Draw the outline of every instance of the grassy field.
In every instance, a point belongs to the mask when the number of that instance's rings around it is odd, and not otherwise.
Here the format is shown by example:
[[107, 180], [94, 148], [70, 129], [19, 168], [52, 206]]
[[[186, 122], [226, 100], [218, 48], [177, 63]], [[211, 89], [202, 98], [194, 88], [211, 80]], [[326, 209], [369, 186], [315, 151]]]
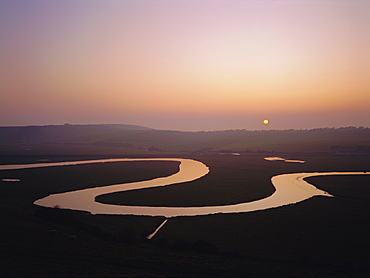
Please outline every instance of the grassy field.
[[[307, 180], [336, 197], [316, 197], [297, 204], [262, 211], [247, 213], [171, 218], [152, 240], [145, 239], [165, 218], [122, 215], [92, 215], [86, 212], [38, 207], [32, 204], [37, 199], [52, 193], [167, 176], [177, 171], [178, 162], [122, 162], [115, 163], [0, 171], [0, 178], [19, 178], [20, 182], [0, 182], [0, 230], [2, 238], [0, 242], [0, 270], [3, 277], [367, 277], [370, 273], [369, 261], [370, 253], [369, 223], [370, 215], [370, 179], [369, 175], [314, 177]], [[270, 181], [272, 176], [283, 173], [333, 171], [369, 171], [370, 157], [364, 153], [340, 155], [333, 152], [332, 146], [368, 146], [370, 141], [367, 129], [357, 129], [269, 132], [232, 131], [211, 133], [184, 133], [143, 129], [129, 130], [118, 126], [88, 127], [81, 131], [75, 126], [46, 128], [12, 129], [0, 134], [0, 164], [6, 164], [82, 160], [116, 157], [180, 157], [200, 160], [210, 167], [210, 173], [198, 180], [166, 187], [109, 194], [97, 197], [100, 202], [135, 205], [197, 206], [229, 204], [257, 200], [273, 194], [274, 189]], [[281, 155], [285, 158], [305, 160], [304, 164], [265, 161], [264, 156]], [[226, 151], [244, 152], [239, 156], [217, 154]], [[18, 137], [21, 131], [21, 143], [11, 139]]]
[[[368, 262], [370, 241], [368, 237], [369, 225], [369, 176], [310, 178], [317, 186], [334, 194], [335, 198], [317, 197], [295, 205], [251, 213], [227, 214], [193, 217], [172, 218], [150, 242], [144, 238], [164, 220], [160, 217], [118, 216], [92, 215], [81, 212], [37, 207], [31, 204], [36, 199], [50, 193], [144, 179], [169, 175], [177, 170], [178, 162], [126, 162], [118, 163], [4, 171], [0, 171], [1, 178], [19, 178], [22, 182], [1, 182], [1, 232], [2, 236], [1, 249], [2, 272], [7, 277], [47, 277], [95, 277], [107, 276], [118, 277], [194, 277], [198, 276], [219, 277], [268, 277], [272, 276], [309, 277], [365, 277], [369, 272]], [[207, 156], [194, 158], [207, 164], [211, 170], [208, 175], [196, 181], [161, 188], [111, 194], [99, 198], [106, 202], [145, 205], [191, 206], [216, 205], [249, 201], [266, 197], [274, 192], [269, 179], [275, 174], [305, 171], [366, 171], [370, 162], [369, 156], [311, 156], [289, 157], [307, 160], [305, 164], [264, 161], [262, 154], [246, 156]], [[9, 158], [13, 161], [24, 162], [31, 159], [31, 156]], [[60, 156], [48, 158], [52, 160], [61, 160]], [[70, 235], [76, 235], [76, 240], [69, 239]], [[84, 157], [69, 157], [78, 160]], [[56, 229], [56, 234], [47, 232]]]
[[[184, 249], [198, 242], [207, 243], [207, 248], [224, 253], [236, 254], [243, 257], [264, 260], [269, 260], [273, 263], [290, 264], [299, 264], [312, 267], [321, 267], [327, 270], [340, 271], [343, 275], [348, 271], [347, 275], [360, 275], [361, 271], [367, 272], [370, 241], [368, 237], [370, 213], [369, 203], [370, 199], [370, 175], [336, 177], [335, 176], [310, 178], [311, 182], [335, 196], [334, 198], [316, 197], [298, 204], [280, 208], [250, 213], [175, 218], [170, 220], [157, 236], [156, 241], [177, 245], [180, 238]], [[280, 173], [323, 171], [366, 171], [370, 162], [370, 158], [364, 157], [302, 156], [301, 159], [306, 160], [306, 164], [265, 161], [262, 156], [241, 156], [239, 157], [209, 157], [197, 158], [209, 165], [211, 171], [209, 175], [193, 182], [171, 186], [167, 188], [146, 189], [120, 193], [113, 193], [97, 198], [109, 203], [140, 205], [151, 204], [149, 205], [184, 206], [219, 205], [250, 201], [263, 198], [273, 193], [273, 188], [268, 178]]]

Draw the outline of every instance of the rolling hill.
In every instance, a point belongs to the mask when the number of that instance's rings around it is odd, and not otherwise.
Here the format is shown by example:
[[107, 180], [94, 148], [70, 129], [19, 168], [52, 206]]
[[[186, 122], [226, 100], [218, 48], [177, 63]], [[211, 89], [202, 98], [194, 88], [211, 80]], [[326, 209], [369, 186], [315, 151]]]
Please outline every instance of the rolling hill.
[[14, 148], [20, 150], [47, 149], [60, 149], [60, 152], [77, 153], [81, 152], [99, 154], [97, 153], [124, 155], [135, 154], [152, 154], [156, 155], [167, 154], [217, 154], [221, 153], [228, 154], [237, 152], [243, 154], [259, 152], [318, 153], [334, 153], [346, 152], [362, 154], [368, 154], [370, 142], [370, 129], [362, 127], [329, 128], [305, 130], [262, 130], [258, 131], [240, 130], [231, 130], [207, 132], [190, 132], [159, 130], [133, 125], [67, 125], [7, 127], [0, 127], [0, 153], [6, 154], [8, 149], [14, 153]]

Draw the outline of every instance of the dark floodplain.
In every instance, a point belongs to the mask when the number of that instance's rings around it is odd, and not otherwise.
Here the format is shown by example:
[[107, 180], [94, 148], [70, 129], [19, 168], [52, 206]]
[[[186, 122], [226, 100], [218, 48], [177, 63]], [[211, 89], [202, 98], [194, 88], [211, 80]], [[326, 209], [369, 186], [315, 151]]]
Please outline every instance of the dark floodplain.
[[[370, 240], [368, 236], [369, 222], [370, 176], [335, 176], [308, 178], [309, 183], [332, 194], [334, 198], [316, 197], [297, 204], [259, 212], [171, 218], [153, 239], [147, 241], [147, 237], [165, 218], [122, 215], [92, 215], [84, 212], [34, 206], [33, 201], [49, 194], [98, 186], [142, 180], [169, 175], [177, 171], [178, 162], [121, 162], [115, 163], [0, 171], [0, 179], [19, 179], [19, 181], [0, 181], [0, 208], [2, 241], [0, 246], [1, 250], [2, 272], [5, 277], [84, 277], [88, 276], [137, 277], [274, 277], [278, 276], [303, 277], [366, 277], [370, 272], [368, 263]], [[369, 171], [370, 159], [368, 148], [370, 133], [368, 129], [347, 128], [304, 131], [234, 131], [195, 133], [184, 133], [112, 126], [50, 126], [0, 130], [0, 144], [1, 164], [29, 163], [80, 160], [116, 157], [177, 157], [192, 158], [203, 162], [211, 169], [209, 174], [195, 181], [166, 187], [138, 190], [100, 196], [105, 202], [131, 205], [182, 206], [222, 205], [262, 199], [272, 194], [274, 190], [269, 178], [281, 173], [339, 171]], [[304, 164], [266, 161], [262, 158], [268, 155], [279, 155], [288, 159], [306, 160]]]

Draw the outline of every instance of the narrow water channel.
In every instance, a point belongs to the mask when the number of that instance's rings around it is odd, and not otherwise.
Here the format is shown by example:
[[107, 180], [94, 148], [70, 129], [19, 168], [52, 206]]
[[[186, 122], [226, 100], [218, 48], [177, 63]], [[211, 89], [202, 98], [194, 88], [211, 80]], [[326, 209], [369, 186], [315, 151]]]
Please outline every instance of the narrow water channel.
[[20, 165], [0, 165], [0, 170], [73, 165], [92, 163], [104, 163], [124, 161], [175, 161], [180, 162], [179, 171], [176, 173], [167, 177], [157, 178], [150, 180], [135, 182], [92, 188], [56, 194], [52, 194], [44, 198], [35, 201], [34, 204], [39, 206], [50, 207], [59, 206], [62, 208], [67, 209], [87, 211], [93, 214], [117, 214], [132, 215], [155, 216], [163, 216], [167, 218], [182, 216], [193, 216], [214, 214], [221, 213], [234, 213], [249, 212], [268, 209], [297, 203], [315, 196], [320, 196], [333, 197], [328, 193], [323, 191], [303, 180], [308, 177], [327, 175], [347, 175], [370, 174], [369, 172], [337, 172], [315, 173], [296, 173], [279, 175], [272, 177], [271, 181], [276, 190], [271, 196], [255, 201], [230, 205], [195, 207], [167, 207], [133, 206], [104, 204], [96, 202], [95, 198], [100, 195], [109, 193], [162, 186], [191, 181], [199, 178], [205, 175], [209, 172], [209, 168], [201, 162], [189, 159], [173, 158], [129, 159], [124, 158], [122, 159], [111, 159], [67, 162], [30, 164]]

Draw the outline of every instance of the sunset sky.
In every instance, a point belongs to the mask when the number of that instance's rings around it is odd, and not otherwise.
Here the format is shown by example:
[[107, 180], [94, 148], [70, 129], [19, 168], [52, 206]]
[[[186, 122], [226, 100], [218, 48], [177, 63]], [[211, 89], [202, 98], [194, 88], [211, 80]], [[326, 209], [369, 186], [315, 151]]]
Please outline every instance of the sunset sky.
[[[1, 0], [0, 8], [0, 126], [52, 124], [88, 124], [111, 123], [136, 124], [161, 129], [185, 130], [256, 129], [273, 129], [354, 126], [370, 126], [370, 1], [366, 0], [283, 0], [239, 1], [183, 0], [165, 1], [85, 0], [35, 1]], [[269, 124], [263, 125], [263, 119], [269, 119]]]

